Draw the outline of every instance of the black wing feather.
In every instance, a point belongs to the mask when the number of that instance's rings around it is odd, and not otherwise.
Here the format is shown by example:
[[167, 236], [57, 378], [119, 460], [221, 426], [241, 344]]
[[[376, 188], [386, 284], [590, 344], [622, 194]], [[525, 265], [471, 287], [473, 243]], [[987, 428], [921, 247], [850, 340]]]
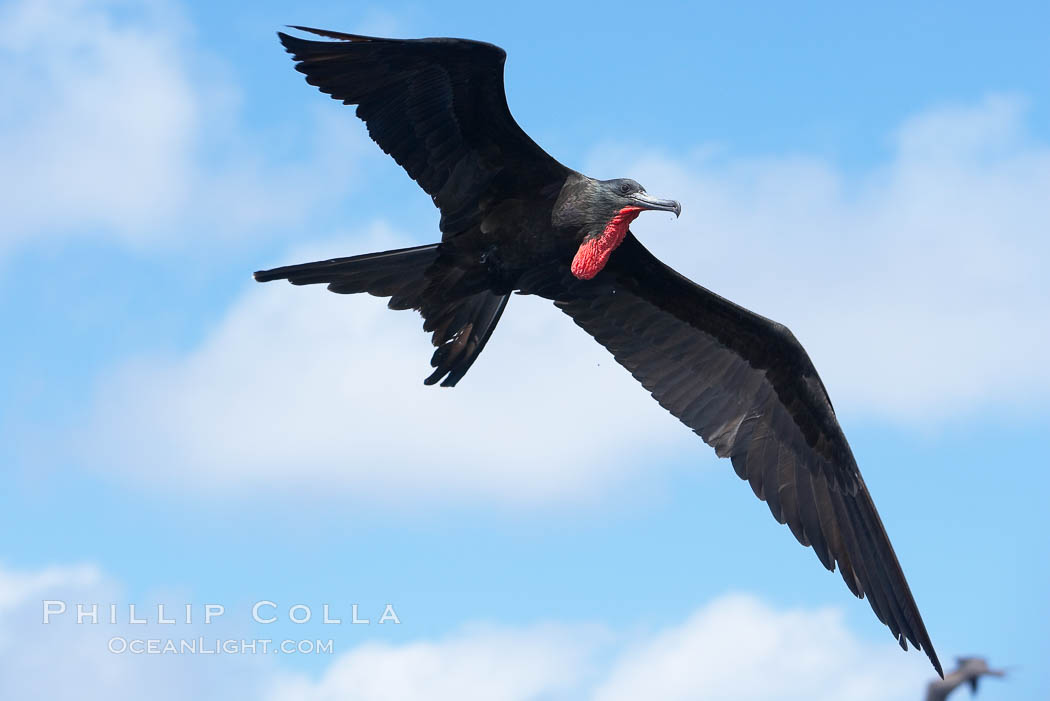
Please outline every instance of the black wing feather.
[[278, 32], [280, 40], [310, 84], [345, 104], [355, 105], [373, 140], [400, 165], [431, 196], [442, 213], [442, 232], [459, 231], [479, 222], [487, 199], [498, 199], [499, 177], [512, 164], [514, 186], [521, 191], [563, 181], [569, 171], [543, 151], [515, 122], [507, 105], [503, 79], [505, 52], [494, 44], [449, 38], [400, 40], [362, 36], [302, 27], [294, 28], [340, 41], [310, 41]]
[[729, 457], [738, 474], [768, 506], [776, 520], [786, 523], [800, 543], [811, 547], [828, 570], [839, 569], [848, 588], [857, 596], [866, 597], [877, 616], [905, 648], [908, 642], [926, 652], [939, 674], [942, 670], [899, 563], [824, 388], [806, 352], [786, 327], [746, 310], [689, 281], [653, 257], [632, 235], [628, 235], [605, 269], [591, 281], [575, 280], [562, 264], [528, 272], [520, 283], [524, 291], [547, 297], [604, 346], [666, 408], [714, 448], [720, 457]]

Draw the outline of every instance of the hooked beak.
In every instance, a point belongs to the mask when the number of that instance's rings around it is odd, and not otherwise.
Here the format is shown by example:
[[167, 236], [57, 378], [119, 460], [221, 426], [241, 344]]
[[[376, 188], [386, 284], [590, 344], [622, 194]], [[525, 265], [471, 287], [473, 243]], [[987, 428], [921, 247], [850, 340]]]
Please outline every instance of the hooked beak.
[[661, 199], [650, 196], [647, 192], [641, 191], [630, 196], [629, 199], [637, 206], [646, 210], [652, 210], [673, 212], [678, 217], [681, 213], [681, 206], [678, 201], [667, 199]]

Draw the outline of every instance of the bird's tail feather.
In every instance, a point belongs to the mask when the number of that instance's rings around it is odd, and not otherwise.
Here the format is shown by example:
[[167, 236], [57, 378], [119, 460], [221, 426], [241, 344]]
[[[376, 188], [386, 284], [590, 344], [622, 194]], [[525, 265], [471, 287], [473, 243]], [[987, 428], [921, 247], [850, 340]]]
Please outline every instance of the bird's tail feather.
[[469, 272], [439, 259], [439, 244], [423, 246], [288, 266], [257, 272], [253, 276], [260, 282], [284, 279], [296, 285], [327, 284], [329, 290], [341, 294], [366, 293], [390, 298], [388, 306], [393, 309], [415, 309], [425, 317], [424, 330], [433, 333], [434, 353], [430, 364], [436, 369], [424, 383], [452, 387], [462, 378], [484, 348], [506, 305], [509, 295], [478, 288]]
[[296, 285], [320, 284], [327, 283], [329, 290], [342, 294], [348, 294], [365, 292], [378, 296], [391, 298], [389, 306], [396, 309], [419, 308], [422, 294], [427, 286], [426, 271], [438, 258], [438, 244], [408, 248], [288, 266], [256, 272], [253, 277], [260, 282], [284, 279]]
[[430, 363], [436, 369], [424, 382], [429, 385], [439, 382], [446, 387], [454, 386], [467, 372], [483, 349], [497, 324], [509, 299], [509, 294], [502, 295], [488, 291], [482, 291], [451, 304], [446, 304], [432, 315], [423, 310], [426, 318], [425, 328], [434, 326], [433, 343], [437, 346]]

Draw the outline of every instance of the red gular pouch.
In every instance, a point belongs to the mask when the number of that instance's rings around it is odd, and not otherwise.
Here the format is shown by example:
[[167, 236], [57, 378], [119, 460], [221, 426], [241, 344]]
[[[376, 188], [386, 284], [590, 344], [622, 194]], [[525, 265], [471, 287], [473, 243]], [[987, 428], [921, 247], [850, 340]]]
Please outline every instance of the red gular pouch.
[[571, 264], [571, 273], [579, 279], [589, 280], [595, 277], [606, 265], [612, 252], [621, 244], [627, 233], [630, 224], [643, 211], [641, 207], [629, 206], [621, 209], [608, 223], [600, 235], [592, 236], [585, 240], [578, 250]]

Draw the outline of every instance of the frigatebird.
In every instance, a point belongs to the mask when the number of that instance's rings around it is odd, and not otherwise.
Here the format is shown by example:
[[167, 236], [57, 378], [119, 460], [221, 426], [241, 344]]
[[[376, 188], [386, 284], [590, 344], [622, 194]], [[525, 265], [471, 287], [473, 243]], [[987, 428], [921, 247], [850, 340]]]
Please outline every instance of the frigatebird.
[[293, 26], [334, 41], [307, 40], [280, 33], [278, 37], [310, 84], [356, 110], [371, 136], [433, 200], [440, 212], [440, 243], [283, 267], [254, 273], [259, 282], [285, 279], [296, 285], [324, 283], [336, 294], [368, 293], [389, 298], [389, 308], [418, 310], [436, 347], [425, 383], [452, 387], [461, 380], [486, 345], [513, 292], [546, 297], [600, 343], [667, 409], [725, 458], [802, 544], [811, 547], [827, 570], [838, 570], [853, 595], [864, 597], [905, 650], [908, 642], [926, 652], [939, 674], [943, 672], [897, 558], [835, 414], [827, 392], [806, 352], [787, 327], [751, 312], [688, 280], [653, 256], [628, 229], [643, 210], [681, 212], [679, 202], [650, 196], [634, 179], [595, 180], [554, 160], [517, 125], [509, 110], [502, 78], [506, 52], [490, 43], [446, 38], [395, 40]]
[[965, 684], [970, 685], [971, 695], [976, 694], [980, 678], [990, 676], [1002, 678], [1007, 674], [1004, 670], [989, 668], [986, 659], [979, 657], [956, 657], [957, 668], [942, 678], [930, 682], [927, 689], [926, 701], [944, 701], [957, 688]]

